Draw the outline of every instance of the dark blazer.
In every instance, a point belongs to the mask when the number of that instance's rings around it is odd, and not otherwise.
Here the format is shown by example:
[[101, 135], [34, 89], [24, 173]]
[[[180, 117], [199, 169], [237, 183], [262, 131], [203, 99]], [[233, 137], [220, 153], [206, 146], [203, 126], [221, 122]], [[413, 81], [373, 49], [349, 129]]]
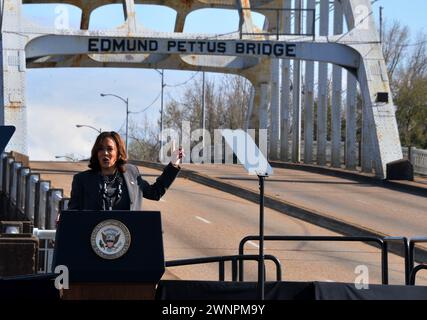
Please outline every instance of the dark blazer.
[[[143, 198], [154, 200], [159, 200], [165, 193], [176, 177], [180, 169], [169, 163], [165, 168], [162, 174], [157, 178], [155, 183], [151, 185], [142, 178], [137, 167], [130, 164], [126, 164], [126, 170], [123, 174], [129, 194], [130, 202], [130, 210], [141, 210]], [[71, 197], [68, 207], [69, 210], [100, 210], [101, 190], [99, 184], [99, 172], [92, 170], [88, 170], [79, 173], [74, 176], [72, 184]]]

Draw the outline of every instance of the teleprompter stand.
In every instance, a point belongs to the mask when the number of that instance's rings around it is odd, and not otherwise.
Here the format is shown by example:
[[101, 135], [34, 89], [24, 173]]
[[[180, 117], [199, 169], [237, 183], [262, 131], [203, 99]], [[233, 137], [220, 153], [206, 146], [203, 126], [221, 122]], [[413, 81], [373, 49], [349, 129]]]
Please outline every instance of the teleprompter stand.
[[227, 144], [232, 150], [241, 164], [243, 165], [250, 175], [257, 175], [259, 180], [260, 196], [260, 209], [259, 232], [260, 236], [259, 245], [258, 279], [258, 296], [260, 300], [264, 300], [265, 277], [264, 254], [264, 184], [265, 178], [272, 174], [273, 171], [270, 165], [262, 153], [258, 148], [250, 135], [242, 130], [232, 130], [226, 129], [221, 132]]

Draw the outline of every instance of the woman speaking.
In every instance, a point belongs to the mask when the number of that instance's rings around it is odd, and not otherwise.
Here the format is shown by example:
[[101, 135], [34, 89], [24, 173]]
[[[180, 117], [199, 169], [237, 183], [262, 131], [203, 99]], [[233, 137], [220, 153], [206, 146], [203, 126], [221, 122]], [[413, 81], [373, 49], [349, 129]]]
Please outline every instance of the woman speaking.
[[177, 151], [172, 150], [172, 160], [165, 168], [162, 174], [157, 178], [155, 183], [151, 185], [141, 177], [137, 167], [127, 163], [127, 157], [123, 141], [118, 133], [114, 132], [102, 132], [97, 138], [91, 152], [91, 156], [89, 166], [90, 170], [79, 173], [74, 176], [72, 184], [71, 197], [68, 207], [69, 210], [141, 210], [142, 202], [142, 198], [154, 200], [158, 200], [162, 197], [173, 182], [180, 170], [179, 163], [183, 156], [181, 149]]

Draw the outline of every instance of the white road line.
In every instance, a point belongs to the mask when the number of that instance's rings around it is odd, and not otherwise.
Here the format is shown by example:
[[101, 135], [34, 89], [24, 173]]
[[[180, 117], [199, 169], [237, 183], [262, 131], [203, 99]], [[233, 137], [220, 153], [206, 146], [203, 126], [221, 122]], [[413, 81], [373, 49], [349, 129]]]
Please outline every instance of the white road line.
[[195, 218], [205, 223], [210, 224], [211, 224], [211, 222], [201, 217], [197, 216], [195, 216]]
[[369, 203], [365, 201], [358, 199], [356, 201], [361, 203], [364, 204], [369, 205]]
[[251, 241], [248, 241], [248, 245], [249, 244], [257, 248], [259, 248], [259, 245]]

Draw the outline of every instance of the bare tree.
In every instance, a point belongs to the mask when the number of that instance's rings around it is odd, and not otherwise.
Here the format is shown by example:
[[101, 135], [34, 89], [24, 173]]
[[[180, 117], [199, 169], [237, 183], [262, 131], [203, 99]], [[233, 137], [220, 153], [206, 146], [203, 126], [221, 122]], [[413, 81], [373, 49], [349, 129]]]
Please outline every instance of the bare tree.
[[407, 50], [409, 51], [406, 59], [404, 59], [403, 67], [399, 71], [399, 75], [400, 85], [406, 85], [418, 79], [423, 79], [421, 78], [427, 77], [427, 34], [423, 33], [419, 33], [417, 37], [414, 44], [406, 46], [413, 50]]
[[130, 120], [129, 131], [129, 138], [130, 138], [128, 150], [128, 155], [129, 159], [137, 160], [141, 160], [158, 161], [159, 155], [160, 146], [159, 139], [159, 133], [158, 129], [152, 127], [148, 121], [147, 117], [144, 118], [143, 122], [138, 124], [134, 121]]
[[386, 22], [385, 25], [384, 32], [385, 36], [382, 45], [384, 57], [387, 65], [388, 73], [390, 81], [393, 88], [395, 74], [404, 60], [404, 56], [408, 48], [408, 44], [410, 40], [410, 34], [408, 26], [402, 26], [399, 21], [394, 21], [389, 28]]
[[[396, 116], [398, 121], [399, 131], [402, 143], [407, 146], [417, 146], [423, 148], [427, 148], [427, 129], [426, 125], [427, 121], [427, 34], [420, 32], [412, 44], [404, 43], [404, 56], [401, 55], [398, 61], [392, 64], [392, 67], [396, 66], [394, 72], [393, 88], [397, 109]], [[402, 44], [394, 44], [398, 47], [402, 47]], [[398, 48], [395, 50], [399, 51], [402, 49]]]
[[[225, 75], [218, 84], [208, 77], [206, 77], [205, 86], [205, 94], [206, 128], [212, 135], [215, 129], [224, 128], [234, 129], [243, 127], [245, 116], [248, 109], [250, 88], [250, 82], [241, 77], [232, 75]], [[201, 127], [202, 108], [202, 83], [199, 81], [193, 81], [185, 87], [182, 99], [179, 101], [172, 99], [167, 104], [165, 115], [165, 119], [166, 123], [175, 125], [178, 130], [180, 124], [183, 120], [191, 122], [191, 130], [197, 129]]]

